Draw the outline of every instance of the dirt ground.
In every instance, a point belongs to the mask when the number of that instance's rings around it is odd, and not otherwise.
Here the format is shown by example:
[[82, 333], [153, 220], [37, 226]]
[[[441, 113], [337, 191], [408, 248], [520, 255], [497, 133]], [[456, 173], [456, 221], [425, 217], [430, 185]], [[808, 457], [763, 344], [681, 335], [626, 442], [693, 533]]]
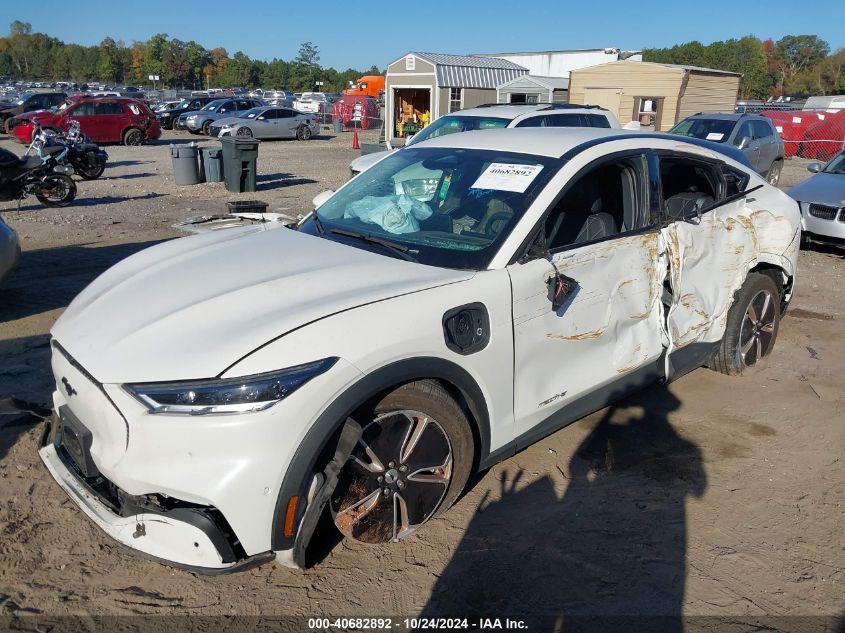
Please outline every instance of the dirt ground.
[[[148, 614], [349, 616], [473, 614], [483, 616], [663, 615], [748, 617], [837, 616], [845, 612], [843, 527], [845, 420], [842, 381], [845, 374], [845, 258], [835, 250], [802, 251], [796, 294], [767, 367], [748, 376], [731, 378], [700, 369], [668, 386], [655, 386], [560, 431], [478, 477], [453, 509], [398, 545], [376, 547], [347, 542], [318, 544], [316, 567], [297, 572], [272, 564], [231, 576], [199, 577], [126, 554], [86, 519], [49, 476], [35, 453], [40, 427], [28, 419], [0, 415], [0, 614], [26, 627], [47, 616], [73, 614], [112, 615]], [[24, 251], [20, 265], [0, 290], [0, 397], [11, 395], [32, 402], [49, 403], [51, 385], [47, 331], [71, 299], [102, 270], [143, 247], [181, 234], [170, 226], [186, 216], [223, 211], [225, 200], [255, 198], [269, 202], [269, 211], [306, 212], [315, 193], [342, 184], [355, 155], [349, 134], [303, 142], [265, 142], [259, 156], [260, 192], [233, 196], [220, 183], [178, 188], [172, 181], [168, 143], [195, 140], [191, 135], [166, 132], [161, 142], [144, 148], [107, 147], [112, 161], [101, 181], [79, 183], [79, 201], [69, 209], [53, 210], [27, 200], [19, 210], [7, 202], [0, 213], [20, 234]], [[807, 176], [800, 162], [789, 161], [782, 185], [787, 186]], [[21, 146], [3, 139], [0, 145], [21, 153]]]

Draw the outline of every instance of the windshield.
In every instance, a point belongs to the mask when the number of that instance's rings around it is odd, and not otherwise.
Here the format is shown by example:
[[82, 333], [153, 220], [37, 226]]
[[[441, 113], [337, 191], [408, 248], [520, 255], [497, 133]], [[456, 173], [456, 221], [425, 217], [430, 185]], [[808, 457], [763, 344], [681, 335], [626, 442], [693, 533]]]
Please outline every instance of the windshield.
[[723, 142], [727, 140], [736, 124], [734, 120], [716, 119], [689, 118], [682, 121], [669, 131], [670, 134], [675, 134], [716, 142]]
[[556, 159], [525, 154], [484, 150], [421, 147], [404, 149], [384, 159], [352, 180], [318, 209], [319, 226], [312, 214], [299, 230], [391, 256], [389, 249], [348, 236], [350, 232], [392, 242], [407, 250], [407, 255], [420, 263], [448, 268], [483, 269], [539, 192], [559, 166]]
[[845, 152], [841, 152], [831, 160], [823, 169], [823, 173], [845, 174]]
[[511, 120], [505, 118], [493, 117], [461, 116], [443, 116], [416, 134], [407, 144], [410, 145], [428, 139], [449, 134], [468, 131], [498, 128], [505, 128]]
[[219, 100], [215, 100], [208, 103], [208, 104], [201, 108], [202, 111], [215, 111], [222, 105], [227, 101], [224, 98]]

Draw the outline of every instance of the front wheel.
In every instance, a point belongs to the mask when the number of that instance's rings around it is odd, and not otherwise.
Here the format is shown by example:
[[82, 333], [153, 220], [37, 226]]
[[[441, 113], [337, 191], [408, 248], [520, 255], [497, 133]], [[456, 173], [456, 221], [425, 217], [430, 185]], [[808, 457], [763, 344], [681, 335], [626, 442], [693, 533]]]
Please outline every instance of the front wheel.
[[68, 176], [63, 174], [50, 174], [42, 179], [37, 186], [35, 193], [38, 200], [47, 207], [61, 207], [68, 206], [75, 198], [77, 190], [76, 185], [72, 179]]
[[783, 162], [780, 160], [776, 160], [771, 164], [770, 168], [767, 173], [766, 178], [769, 184], [773, 186], [777, 186], [780, 178], [783, 166]]
[[710, 362], [710, 369], [729, 375], [738, 375], [760, 364], [770, 353], [774, 346], [779, 326], [781, 301], [778, 287], [770, 276], [759, 273], [749, 273], [741, 288], [737, 291], [733, 305], [729, 309], [725, 333], [718, 350]]
[[202, 124], [201, 129], [201, 131], [203, 135], [209, 136], [210, 134], [211, 121], [206, 121]]
[[330, 502], [330, 510], [336, 526], [346, 536], [365, 543], [383, 543], [400, 540], [439, 513], [449, 508], [463, 489], [469, 476], [474, 452], [472, 435], [468, 420], [458, 403], [436, 381], [424, 380], [403, 385], [384, 397], [375, 407], [358, 413], [362, 426], [362, 435], [340, 475]]
[[253, 134], [250, 128], [246, 127], [242, 127], [237, 130], [236, 135], [240, 137], [251, 137], [254, 135]]

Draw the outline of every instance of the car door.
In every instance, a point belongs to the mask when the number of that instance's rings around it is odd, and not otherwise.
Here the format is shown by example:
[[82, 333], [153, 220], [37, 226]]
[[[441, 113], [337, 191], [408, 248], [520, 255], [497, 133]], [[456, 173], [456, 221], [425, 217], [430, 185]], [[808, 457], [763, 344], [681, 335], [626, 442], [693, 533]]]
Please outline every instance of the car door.
[[96, 126], [100, 129], [101, 140], [113, 142], [120, 141], [122, 132], [129, 118], [124, 112], [121, 103], [110, 101], [102, 101], [94, 103], [94, 116], [96, 120]]
[[749, 269], [755, 262], [764, 235], [771, 230], [770, 214], [748, 204], [754, 200], [746, 197], [734, 199], [746, 186], [749, 176], [717, 160], [679, 153], [666, 152], [652, 157], [653, 170], [659, 175], [662, 207], [665, 220], [662, 234], [669, 263], [666, 330], [668, 338], [666, 376], [672, 378], [685, 368], [703, 364], [723, 337], [733, 296], [742, 284]]
[[[76, 120], [80, 126], [80, 131], [92, 140], [96, 142], [103, 142], [102, 131], [97, 123], [97, 118], [94, 114], [94, 103], [89, 101], [78, 104], [70, 109], [65, 118], [67, 120]], [[67, 130], [67, 123], [62, 127]]]
[[287, 138], [291, 138], [295, 137], [296, 131], [296, 111], [289, 109], [280, 109], [278, 112], [280, 137]]
[[755, 139], [751, 120], [745, 120], [740, 125], [734, 138], [734, 143], [743, 153], [757, 173], [761, 171], [760, 162], [760, 144]]
[[645, 152], [636, 151], [598, 160], [584, 167], [563, 187], [522, 259], [508, 266], [513, 292], [514, 365], [514, 409], [518, 449], [551, 431], [656, 378], [664, 345], [661, 296], [666, 264], [660, 249], [660, 230], [655, 220]]
[[755, 140], [758, 144], [760, 150], [759, 169], [761, 173], [767, 172], [777, 157], [778, 149], [776, 131], [766, 121], [760, 120], [752, 120], [752, 127], [754, 131]]
[[264, 111], [251, 122], [251, 126], [256, 137], [261, 138], [278, 138], [279, 132], [277, 113], [276, 109], [269, 109]]

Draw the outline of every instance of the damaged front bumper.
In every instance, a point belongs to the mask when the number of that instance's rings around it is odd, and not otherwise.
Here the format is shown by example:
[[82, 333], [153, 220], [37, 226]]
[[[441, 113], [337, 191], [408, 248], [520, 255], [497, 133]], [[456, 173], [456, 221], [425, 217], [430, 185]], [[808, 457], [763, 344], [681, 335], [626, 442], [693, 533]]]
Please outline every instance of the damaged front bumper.
[[272, 551], [248, 557], [234, 538], [225, 521], [214, 508], [209, 508], [167, 499], [165, 505], [153, 506], [156, 500], [149, 496], [137, 497], [126, 494], [102, 476], [87, 477], [81, 472], [64, 446], [56, 442], [58, 419], [55, 415], [47, 423], [38, 454], [52, 476], [68, 495], [93, 522], [118, 543], [136, 553], [159, 562], [200, 574], [221, 574], [239, 571], [265, 563], [276, 556]]

